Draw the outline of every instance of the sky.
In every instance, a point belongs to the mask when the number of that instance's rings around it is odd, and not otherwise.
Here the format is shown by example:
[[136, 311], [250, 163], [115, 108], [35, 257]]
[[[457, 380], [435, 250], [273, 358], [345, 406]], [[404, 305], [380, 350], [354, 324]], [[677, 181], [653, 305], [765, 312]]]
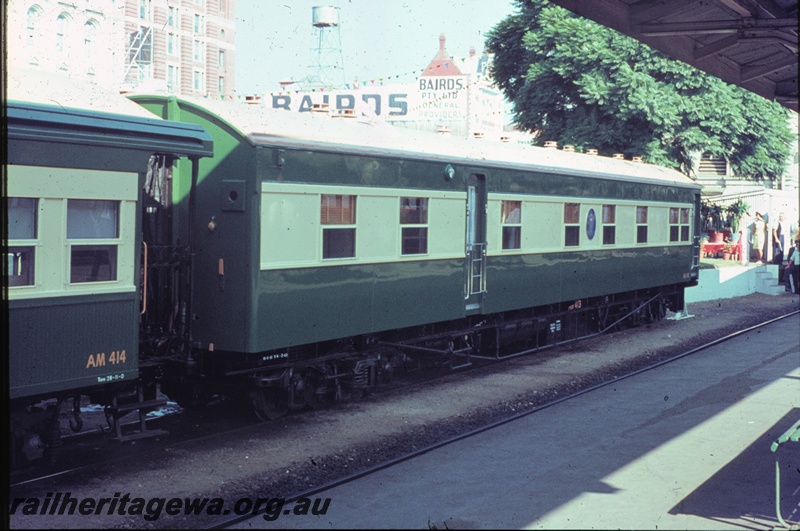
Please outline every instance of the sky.
[[259, 94], [280, 91], [280, 80], [301, 79], [311, 73], [309, 67], [315, 42], [313, 38], [312, 9], [315, 5], [339, 7], [339, 24], [345, 81], [350, 83], [357, 79], [362, 82], [392, 78], [394, 82], [412, 82], [438, 52], [440, 34], [445, 33], [447, 54], [456, 57], [467, 57], [471, 46], [481, 53], [486, 33], [514, 10], [511, 0], [236, 0], [236, 50], [235, 81], [237, 95]]

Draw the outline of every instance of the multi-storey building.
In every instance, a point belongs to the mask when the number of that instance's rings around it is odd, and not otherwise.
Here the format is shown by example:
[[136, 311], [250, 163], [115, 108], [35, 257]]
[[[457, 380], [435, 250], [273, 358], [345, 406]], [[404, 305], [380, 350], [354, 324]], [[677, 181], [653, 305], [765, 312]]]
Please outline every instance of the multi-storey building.
[[72, 0], [68, 3], [54, 0], [9, 0], [7, 7], [8, 68], [27, 67], [62, 72], [73, 77], [88, 78], [107, 86], [122, 89], [147, 89], [185, 95], [216, 97], [232, 99], [234, 94], [235, 0]]
[[114, 17], [116, 4], [115, 0], [76, 0], [70, 3], [64, 3], [51, 0], [10, 0], [6, 6], [6, 24], [7, 68], [34, 68], [60, 72], [74, 77], [91, 79], [101, 84], [110, 86], [119, 81], [122, 70], [122, 41], [124, 37], [118, 20]]

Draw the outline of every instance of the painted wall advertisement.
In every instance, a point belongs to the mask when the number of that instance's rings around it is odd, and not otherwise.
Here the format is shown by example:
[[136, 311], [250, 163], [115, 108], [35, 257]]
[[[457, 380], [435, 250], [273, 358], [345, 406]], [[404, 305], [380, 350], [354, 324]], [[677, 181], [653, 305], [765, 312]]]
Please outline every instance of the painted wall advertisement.
[[468, 76], [422, 76], [414, 84], [378, 86], [363, 86], [355, 89], [307, 92], [291, 92], [267, 94], [265, 105], [299, 112], [307, 112], [312, 110], [315, 104], [327, 104], [331, 110], [343, 110], [350, 109], [379, 117], [391, 121], [426, 121], [435, 122], [466, 121], [468, 106]]

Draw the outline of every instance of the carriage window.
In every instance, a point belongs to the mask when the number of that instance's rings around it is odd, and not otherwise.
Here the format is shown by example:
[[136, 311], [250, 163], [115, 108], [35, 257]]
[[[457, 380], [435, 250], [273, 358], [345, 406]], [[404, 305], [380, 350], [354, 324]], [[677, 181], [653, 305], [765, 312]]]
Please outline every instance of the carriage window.
[[681, 220], [681, 241], [689, 241], [690, 231], [690, 208], [681, 208], [680, 218]]
[[615, 244], [615, 205], [603, 205], [602, 224], [603, 222], [603, 245], [611, 245]]
[[521, 245], [521, 201], [502, 201], [501, 210], [502, 240], [502, 249], [520, 249]]
[[119, 241], [119, 202], [107, 200], [70, 200], [68, 201], [67, 224], [67, 237], [70, 250], [70, 283], [112, 281], [117, 279], [117, 264]]
[[350, 258], [355, 256], [355, 218], [356, 196], [324, 194], [321, 198], [321, 214], [320, 221], [323, 227], [323, 259], [344, 258]]
[[578, 246], [580, 242], [580, 223], [579, 219], [580, 209], [580, 204], [574, 203], [566, 203], [564, 209], [565, 239], [565, 246]]
[[670, 208], [669, 213], [670, 235], [670, 242], [689, 241], [689, 208]]
[[637, 243], [647, 243], [648, 237], [647, 215], [648, 207], [644, 206], [637, 206], [636, 209], [637, 237]]
[[35, 241], [37, 237], [37, 216], [38, 200], [31, 198], [8, 198], [8, 233], [9, 247], [4, 253], [7, 266], [7, 272], [9, 287], [34, 285], [35, 250]]
[[427, 254], [428, 218], [428, 198], [420, 198], [402, 197], [400, 200], [400, 220], [402, 235], [401, 252], [404, 255], [415, 254]]

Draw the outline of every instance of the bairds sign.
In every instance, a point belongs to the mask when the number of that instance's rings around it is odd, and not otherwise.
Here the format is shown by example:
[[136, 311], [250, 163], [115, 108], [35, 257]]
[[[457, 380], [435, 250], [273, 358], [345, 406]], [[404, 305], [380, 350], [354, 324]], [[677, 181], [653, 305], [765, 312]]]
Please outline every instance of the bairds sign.
[[355, 89], [307, 93], [285, 93], [273, 94], [267, 104], [277, 109], [284, 109], [299, 112], [307, 112], [312, 110], [315, 104], [327, 104], [330, 109], [362, 111], [392, 121], [429, 121], [442, 122], [466, 120], [468, 103], [468, 76], [442, 76], [440, 77], [422, 77], [413, 85], [401, 85], [366, 87]]

